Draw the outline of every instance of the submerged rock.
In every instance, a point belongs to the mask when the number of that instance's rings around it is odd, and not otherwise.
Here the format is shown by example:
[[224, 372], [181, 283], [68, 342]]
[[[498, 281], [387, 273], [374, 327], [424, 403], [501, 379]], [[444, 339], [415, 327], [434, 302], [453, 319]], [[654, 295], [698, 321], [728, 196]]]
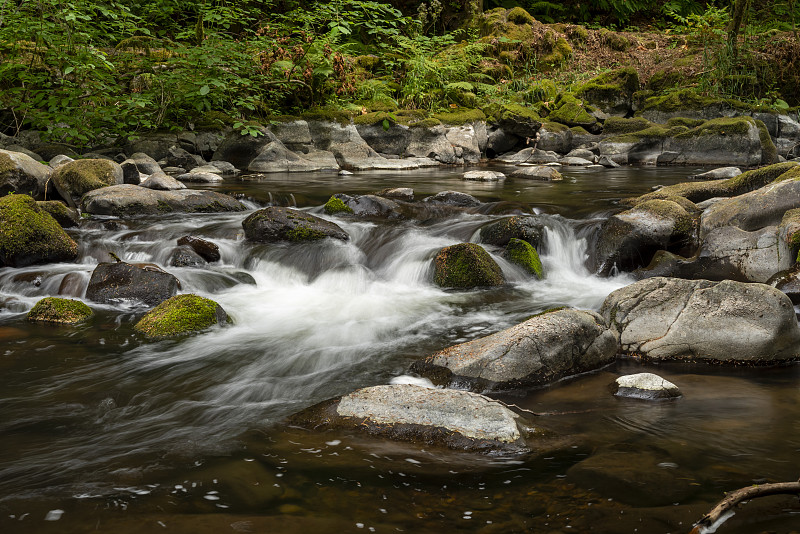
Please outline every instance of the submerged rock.
[[78, 246], [51, 215], [40, 208], [31, 196], [13, 194], [0, 197], [0, 266], [21, 267], [30, 265], [74, 260], [78, 254]]
[[92, 301], [105, 304], [117, 304], [131, 301], [144, 303], [149, 306], [154, 306], [177, 294], [180, 284], [176, 277], [160, 269], [156, 269], [147, 265], [140, 266], [123, 262], [98, 264], [91, 276], [86, 291], [86, 298]]
[[27, 320], [33, 322], [37, 322], [72, 325], [81, 323], [89, 319], [93, 316], [93, 311], [83, 302], [76, 300], [53, 297], [47, 297], [37, 302], [27, 315]]
[[505, 281], [501, 268], [481, 246], [473, 243], [463, 243], [442, 248], [437, 254], [434, 260], [434, 281], [439, 287], [462, 289], [469, 289], [479, 287], [486, 287], [503, 285]]
[[499, 402], [474, 393], [448, 389], [435, 389], [407, 384], [396, 384], [370, 387], [321, 403], [291, 417], [290, 423], [305, 427], [353, 429], [396, 440], [417, 442], [433, 445], [441, 445], [456, 449], [477, 450], [524, 450], [527, 440], [534, 436], [540, 439], [546, 434], [540, 430], [530, 428], [526, 421]]
[[655, 360], [705, 360], [709, 361], [763, 363], [797, 359], [800, 355], [800, 332], [791, 302], [788, 297], [776, 289], [763, 284], [729, 281], [713, 282], [705, 280], [690, 280], [657, 277], [637, 282], [613, 292], [605, 300], [601, 312], [609, 327], [619, 335], [622, 352]]
[[475, 390], [504, 390], [544, 385], [565, 377], [601, 367], [613, 361], [617, 351], [617, 334], [605, 326], [601, 316], [596, 313], [571, 309], [559, 309], [542, 313], [522, 323], [492, 335], [447, 348], [413, 364], [412, 370], [442, 385], [466, 385]]
[[657, 375], [650, 373], [640, 373], [636, 374], [621, 376], [614, 382], [614, 395], [624, 397], [648, 400], [673, 399], [682, 396], [679, 388], [674, 384]]
[[259, 242], [278, 242], [282, 241], [297, 242], [313, 241], [323, 239], [328, 237], [347, 241], [349, 237], [347, 233], [334, 223], [298, 210], [281, 207], [269, 207], [257, 211], [246, 218], [242, 223], [247, 240]]
[[149, 338], [162, 338], [202, 331], [216, 324], [225, 324], [228, 319], [226, 312], [219, 304], [212, 300], [191, 294], [184, 294], [175, 296], [162, 302], [143, 317], [133, 328]]
[[205, 266], [207, 262], [190, 247], [190, 246], [177, 246], [171, 253], [167, 262], [170, 265], [176, 267], [200, 267]]

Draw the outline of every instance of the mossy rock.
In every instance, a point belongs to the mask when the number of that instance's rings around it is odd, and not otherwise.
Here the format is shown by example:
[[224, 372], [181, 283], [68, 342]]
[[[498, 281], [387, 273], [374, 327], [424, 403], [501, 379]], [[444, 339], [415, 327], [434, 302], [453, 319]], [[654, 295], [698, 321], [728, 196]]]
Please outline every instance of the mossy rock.
[[535, 248], [529, 243], [520, 239], [512, 238], [507, 245], [505, 252], [505, 257], [511, 262], [521, 267], [530, 274], [535, 276], [539, 279], [544, 278], [544, 270], [538, 254]]
[[152, 339], [171, 337], [202, 331], [216, 324], [225, 324], [228, 320], [227, 314], [219, 304], [212, 300], [191, 294], [185, 294], [176, 296], [164, 301], [149, 312], [134, 326], [135, 330]]
[[760, 120], [755, 120], [755, 122], [759, 132], [759, 137], [762, 148], [762, 154], [761, 165], [767, 165], [777, 163], [779, 159], [777, 148], [772, 139], [764, 122]]
[[440, 287], [460, 289], [468, 289], [482, 287], [500, 286], [505, 283], [501, 268], [481, 246], [473, 243], [462, 243], [441, 249], [437, 254], [434, 260], [434, 282]]
[[257, 211], [246, 218], [242, 224], [247, 240], [264, 243], [275, 242], [304, 242], [321, 240], [328, 237], [345, 241], [349, 239], [348, 234], [334, 223], [309, 214], [302, 211], [281, 207], [268, 207]]
[[317, 108], [305, 112], [300, 116], [307, 121], [332, 122], [344, 125], [350, 124], [353, 118], [356, 113], [353, 111], [322, 109]]
[[715, 136], [730, 135], [745, 135], [749, 133], [751, 128], [755, 123], [754, 118], [743, 116], [737, 117], [722, 117], [709, 120], [696, 127], [675, 136], [676, 138], [683, 139], [713, 135]]
[[575, 126], [579, 126], [590, 129], [597, 123], [597, 119], [591, 115], [582, 102], [569, 93], [561, 93], [554, 104], [558, 107], [547, 116], [547, 120], [561, 123], [570, 127]]
[[589, 36], [589, 32], [584, 26], [576, 25], [570, 25], [565, 28], [565, 32], [569, 39], [575, 43], [581, 44], [585, 44], [588, 40]]
[[624, 36], [606, 29], [605, 28], [600, 30], [599, 35], [602, 42], [614, 51], [623, 52], [630, 48], [631, 44], [630, 40]]
[[90, 307], [81, 301], [54, 297], [47, 297], [37, 302], [27, 315], [27, 320], [33, 322], [37, 322], [72, 325], [81, 323], [89, 319], [93, 316], [93, 312]]
[[655, 125], [649, 121], [641, 117], [628, 118], [616, 117], [610, 117], [603, 123], [603, 132], [607, 134], [622, 134], [639, 132]]
[[537, 216], [513, 216], [489, 224], [481, 228], [479, 233], [481, 243], [497, 246], [506, 246], [513, 239], [518, 239], [523, 240], [531, 244], [534, 248], [538, 248], [542, 244], [545, 228], [543, 221]]
[[672, 128], [668, 128], [661, 125], [651, 123], [651, 126], [639, 131], [618, 135], [608, 139], [609, 142], [626, 143], [636, 143], [647, 140], [658, 139], [665, 139], [685, 132], [687, 128], [678, 126]]
[[671, 127], [682, 126], [690, 129], [695, 128], [703, 124], [706, 121], [702, 119], [696, 119], [681, 117], [674, 117], [669, 119], [666, 123], [666, 127]]
[[443, 124], [453, 126], [461, 125], [478, 122], [486, 120], [486, 115], [479, 109], [474, 109], [465, 108], [441, 113], [435, 113], [431, 116], [438, 120]]
[[701, 95], [690, 89], [685, 89], [674, 92], [664, 95], [652, 96], [644, 101], [640, 111], [645, 111], [678, 112], [692, 110], [700, 110], [711, 107], [723, 108], [744, 111], [755, 111], [761, 109], [757, 107], [737, 100], [706, 96]]
[[573, 50], [566, 39], [563, 37], [559, 37], [554, 44], [551, 52], [550, 53], [539, 58], [538, 64], [545, 68], [555, 68], [560, 66], [573, 57]]
[[686, 82], [686, 73], [677, 70], [663, 69], [655, 72], [650, 78], [647, 83], [647, 88], [657, 92], [661, 92], [671, 88], [676, 87]]
[[194, 123], [195, 129], [197, 131], [209, 131], [222, 130], [232, 126], [236, 122], [234, 118], [221, 111], [212, 110], [206, 112], [197, 118]]
[[123, 171], [119, 164], [109, 160], [101, 159], [81, 159], [64, 164], [54, 171], [52, 178], [52, 182], [60, 195], [64, 199], [74, 207], [79, 203], [80, 199], [85, 193], [108, 186], [123, 184]]
[[533, 24], [535, 21], [534, 17], [527, 12], [524, 8], [518, 6], [509, 10], [506, 15], [506, 20], [512, 23], [521, 25], [522, 24]]
[[629, 111], [633, 95], [638, 90], [640, 85], [638, 73], [633, 67], [626, 67], [604, 73], [590, 80], [579, 87], [575, 94], [578, 98], [609, 111], [618, 111], [625, 114]]
[[556, 85], [552, 80], [546, 79], [542, 79], [530, 84], [529, 88], [524, 91], [523, 95], [526, 101], [530, 103], [546, 102], [554, 100], [558, 93], [558, 89]]
[[324, 206], [324, 212], [329, 215], [342, 214], [340, 213], [353, 214], [354, 210], [345, 204], [341, 199], [334, 195], [330, 197], [330, 198]]
[[32, 198], [26, 195], [12, 195], [0, 197], [0, 266], [23, 267], [28, 265], [75, 260], [78, 254], [78, 246], [66, 233], [51, 215], [40, 208]]
[[410, 123], [410, 128], [427, 128], [429, 129], [438, 126], [442, 125], [442, 122], [438, 119], [431, 117], [421, 120]]
[[51, 215], [62, 228], [70, 228], [78, 225], [79, 221], [79, 217], [77, 211], [67, 207], [66, 204], [60, 201], [36, 201], [39, 208]]

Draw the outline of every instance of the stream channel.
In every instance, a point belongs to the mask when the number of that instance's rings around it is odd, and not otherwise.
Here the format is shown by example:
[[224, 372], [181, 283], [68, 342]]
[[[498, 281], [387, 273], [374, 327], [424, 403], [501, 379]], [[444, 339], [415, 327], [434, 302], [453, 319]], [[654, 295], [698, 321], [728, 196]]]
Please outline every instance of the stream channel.
[[[628, 275], [598, 279], [586, 270], [587, 237], [607, 216], [622, 209], [616, 200], [687, 179], [694, 168], [563, 169], [564, 182], [507, 181], [496, 183], [464, 182], [460, 167], [394, 173], [365, 172], [346, 177], [325, 173], [236, 178], [205, 187], [241, 196], [251, 210], [268, 205], [294, 206], [324, 217], [322, 206], [332, 193], [364, 194], [389, 187], [413, 187], [417, 200], [444, 190], [460, 190], [486, 202], [476, 212], [422, 221], [364, 221], [336, 218], [352, 240], [295, 245], [263, 245], [244, 242], [241, 223], [248, 213], [175, 215], [154, 218], [90, 219], [69, 232], [81, 247], [78, 262], [0, 271], [0, 532], [268, 532], [272, 533], [411, 532], [685, 532], [727, 492], [757, 482], [797, 480], [800, 448], [800, 365], [758, 368], [679, 364], [646, 364], [626, 358], [604, 369], [543, 388], [498, 398], [538, 414], [534, 423], [574, 439], [572, 445], [547, 455], [508, 456], [475, 454], [378, 439], [355, 433], [309, 431], [285, 426], [283, 418], [320, 401], [363, 387], [403, 380], [411, 362], [444, 347], [493, 333], [556, 305], [598, 310], [608, 293], [633, 281]], [[29, 324], [24, 316], [39, 298], [58, 294], [65, 275], [76, 272], [61, 293], [80, 298], [96, 263], [109, 260], [108, 250], [129, 261], [158, 263], [181, 279], [183, 290], [216, 299], [234, 320], [234, 325], [177, 340], [146, 342], [131, 328], [145, 308], [91, 304], [96, 314], [90, 323], [73, 328]], [[542, 259], [547, 278], [532, 281], [496, 255], [510, 283], [499, 289], [459, 292], [440, 290], [431, 281], [431, 260], [440, 247], [476, 239], [479, 227], [506, 214], [544, 213], [549, 219]], [[750, 503], [718, 532], [789, 532], [800, 527], [798, 499], [769, 498]], [[608, 390], [617, 375], [653, 371], [680, 386], [684, 397], [672, 402], [651, 403], [613, 397]], [[204, 269], [168, 267], [166, 261], [178, 238], [189, 233], [218, 243], [223, 260]]]

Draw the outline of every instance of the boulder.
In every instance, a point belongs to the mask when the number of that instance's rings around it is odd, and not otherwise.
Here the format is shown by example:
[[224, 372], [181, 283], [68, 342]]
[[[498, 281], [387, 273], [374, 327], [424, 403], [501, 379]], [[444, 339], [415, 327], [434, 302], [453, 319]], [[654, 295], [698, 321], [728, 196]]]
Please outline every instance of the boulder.
[[640, 84], [638, 74], [635, 68], [627, 67], [603, 73], [580, 86], [576, 92], [576, 96], [588, 103], [599, 108], [604, 112], [613, 116], [629, 116], [633, 110], [634, 93], [640, 90]]
[[0, 266], [21, 267], [31, 265], [75, 260], [78, 255], [78, 246], [51, 215], [40, 208], [31, 196], [11, 194], [0, 197]]
[[515, 135], [522, 139], [535, 137], [542, 125], [541, 119], [533, 109], [517, 104], [508, 104], [503, 106], [495, 118], [498, 126], [508, 134]]
[[642, 203], [631, 209], [615, 215], [606, 220], [601, 227], [594, 257], [594, 270], [607, 275], [615, 268], [627, 271], [648, 265], [657, 250], [671, 250], [676, 251], [686, 245], [692, 233], [693, 227], [693, 218], [680, 204], [669, 200], [652, 200]]
[[520, 239], [512, 238], [509, 242], [504, 252], [504, 257], [510, 262], [520, 267], [529, 274], [534, 276], [539, 279], [544, 279], [544, 271], [538, 254], [535, 248], [529, 243]]
[[27, 320], [33, 322], [68, 325], [73, 325], [81, 323], [89, 319], [93, 316], [93, 311], [83, 302], [76, 300], [53, 297], [47, 297], [37, 302], [27, 315]]
[[414, 200], [414, 192], [412, 188], [389, 188], [381, 190], [373, 194], [381, 197], [411, 202]]
[[[185, 169], [189, 171], [195, 168], [206, 164], [202, 157], [198, 155], [190, 153], [186, 150], [177, 146], [173, 146], [169, 148], [167, 156], [164, 158], [165, 166], [178, 167]], [[153, 174], [150, 172], [141, 171], [147, 174]]]
[[467, 181], [473, 181], [494, 182], [504, 180], [506, 176], [502, 173], [497, 171], [483, 170], [475, 170], [471, 171], [468, 171], [463, 174], [462, 178]]
[[732, 279], [742, 281], [765, 283], [775, 274], [791, 267], [795, 259], [791, 254], [787, 244], [778, 238], [778, 228], [773, 225], [750, 233], [732, 225], [713, 229], [704, 237], [699, 254], [693, 264], [684, 266], [682, 272], [694, 274], [690, 278], [701, 278], [713, 280]]
[[167, 261], [167, 264], [174, 267], [203, 267], [208, 263], [189, 246], [179, 246], [174, 248]]
[[313, 141], [308, 123], [304, 120], [295, 120], [286, 122], [274, 122], [270, 124], [269, 129], [280, 142], [290, 151], [300, 154], [306, 154], [314, 148]]
[[155, 190], [166, 191], [185, 189], [187, 188], [185, 184], [173, 177], [168, 175], [163, 172], [159, 172], [150, 176], [139, 184], [142, 187]]
[[745, 283], [727, 280], [717, 282], [656, 277], [637, 282], [613, 292], [605, 300], [601, 312], [609, 327], [619, 335], [622, 352], [656, 360], [679, 360], [764, 363], [800, 358], [800, 332], [790, 299], [778, 290], [763, 284]]
[[565, 154], [571, 150], [573, 141], [573, 133], [570, 128], [557, 122], [544, 122], [537, 133], [536, 148], [543, 151], [547, 152], [551, 151], [560, 154]]
[[[138, 152], [131, 155], [126, 161], [132, 161], [135, 165], [141, 174], [150, 175], [162, 171], [161, 167], [156, 160], [146, 154], [141, 152]], [[176, 148], [172, 146], [170, 150]]]
[[77, 207], [83, 195], [91, 191], [111, 186], [123, 184], [124, 174], [120, 165], [113, 161], [101, 159], [81, 159], [66, 164], [53, 171], [52, 182], [61, 197], [73, 208]]
[[505, 281], [501, 268], [489, 254], [479, 245], [471, 243], [462, 243], [443, 248], [439, 251], [434, 259], [434, 281], [436, 285], [447, 288], [466, 289], [504, 285]]
[[182, 237], [177, 240], [177, 244], [180, 246], [188, 246], [196, 253], [206, 261], [211, 262], [219, 261], [221, 258], [218, 245], [214, 243], [201, 238], [187, 235]]
[[615, 382], [613, 388], [615, 396], [647, 400], [673, 399], [682, 396], [679, 388], [674, 384], [657, 375], [650, 373], [636, 373], [638, 374], [625, 375], [618, 378]]
[[177, 336], [202, 331], [216, 324], [224, 324], [229, 321], [227, 314], [221, 306], [212, 300], [191, 294], [184, 294], [171, 297], [149, 311], [133, 328], [149, 339], [156, 339]]
[[150, 264], [132, 264], [120, 261], [113, 263], [99, 263], [93, 271], [86, 290], [86, 299], [103, 304], [117, 304], [125, 302], [140, 302], [149, 306], [154, 306], [175, 295], [180, 285], [176, 277]]
[[132, 185], [117, 185], [89, 192], [80, 200], [83, 212], [99, 215], [128, 216], [137, 215], [150, 215], [174, 212], [195, 213], [210, 213], [243, 211], [247, 208], [237, 200], [227, 195], [211, 191], [187, 189], [163, 191]]
[[526, 449], [527, 441], [535, 432], [541, 439], [549, 434], [530, 427], [529, 423], [500, 403], [478, 394], [450, 389], [435, 389], [409, 384], [397, 384], [363, 388], [341, 397], [318, 404], [291, 417], [289, 424], [317, 429], [332, 428], [356, 430], [395, 440], [416, 442], [424, 444], [445, 446], [456, 449], [487, 451], [520, 451]]
[[143, 173], [140, 172], [135, 162], [130, 159], [126, 159], [119, 164], [123, 171], [123, 183], [126, 184], [139, 185], [142, 181]]
[[499, 162], [518, 165], [525, 164], [538, 164], [557, 163], [559, 159], [558, 153], [551, 151], [546, 151], [541, 149], [529, 147], [521, 150], [513, 154], [507, 154], [496, 158]]
[[584, 148], [576, 148], [567, 153], [564, 159], [569, 158], [578, 158], [592, 162], [597, 157], [595, 153], [588, 149]]
[[48, 182], [53, 171], [49, 166], [45, 165], [22, 153], [5, 150], [0, 150], [0, 195], [6, 195], [12, 193], [27, 194], [39, 200], [44, 200]]
[[800, 268], [797, 266], [778, 272], [769, 279], [766, 284], [779, 290], [788, 296], [794, 305], [800, 305]]
[[334, 223], [295, 209], [280, 207], [268, 207], [257, 211], [246, 218], [242, 223], [246, 239], [253, 241], [266, 243], [283, 241], [296, 242], [302, 242], [320, 240], [328, 237], [345, 241], [349, 239], [348, 234]]
[[178, 138], [176, 134], [164, 133], [147, 133], [129, 141], [126, 145], [124, 152], [128, 154], [143, 153], [157, 161], [163, 159], [168, 155], [170, 147], [174, 146], [178, 144]]
[[231, 163], [226, 161], [216, 160], [207, 164], [201, 163], [198, 167], [204, 167], [210, 170], [213, 168], [217, 171], [212, 171], [225, 176], [233, 176], [239, 174], [240, 171]]
[[338, 193], [331, 197], [324, 207], [325, 213], [332, 215], [338, 213], [346, 213], [365, 218], [400, 218], [402, 215], [400, 211], [400, 206], [395, 201], [375, 195], [356, 195], [354, 196]]
[[585, 108], [583, 103], [572, 95], [562, 93], [556, 98], [555, 103], [556, 108], [546, 117], [548, 121], [562, 124], [571, 127], [581, 127], [591, 132], [597, 133], [598, 129], [598, 120]]
[[404, 155], [411, 141], [412, 134], [409, 127], [404, 125], [398, 124], [390, 120], [388, 122], [388, 128], [385, 128], [382, 120], [372, 124], [359, 124], [357, 120], [356, 129], [363, 140], [374, 150], [379, 153], [400, 156]]
[[483, 226], [480, 231], [480, 241], [485, 244], [504, 247], [514, 238], [523, 240], [531, 244], [534, 248], [538, 249], [542, 246], [545, 226], [543, 218], [535, 215], [533, 216], [514, 216]]
[[433, 126], [415, 125], [410, 128], [411, 134], [411, 139], [404, 155], [405, 156], [428, 158], [446, 164], [453, 164], [457, 162], [457, 158], [455, 153], [455, 149], [447, 138], [447, 131], [445, 127], [439, 124]]
[[499, 127], [497, 127], [489, 132], [486, 150], [487, 157], [492, 158], [510, 151], [516, 147], [522, 142], [522, 138]]
[[183, 182], [196, 183], [213, 183], [222, 182], [223, 178], [220, 174], [212, 172], [205, 172], [196, 170], [200, 167], [198, 167], [187, 173], [176, 176], [176, 179]]
[[250, 164], [257, 156], [265, 146], [277, 139], [273, 134], [264, 128], [260, 128], [258, 136], [246, 135], [233, 131], [228, 133], [213, 154], [212, 161], [220, 160], [229, 162], [239, 169], [247, 169]]
[[510, 175], [512, 178], [537, 180], [544, 181], [559, 181], [564, 180], [562, 176], [555, 168], [547, 166], [538, 165], [536, 166], [522, 167], [516, 170]]
[[264, 145], [254, 159], [248, 164], [247, 169], [254, 172], [268, 173], [281, 172], [309, 172], [327, 170], [338, 170], [339, 166], [335, 157], [331, 152], [312, 149], [302, 155], [297, 154], [287, 149], [278, 139]]
[[481, 203], [478, 199], [468, 194], [456, 191], [449, 190], [447, 191], [442, 191], [432, 196], [424, 198], [423, 202], [434, 204], [438, 204], [450, 206], [466, 208], [479, 206]]
[[50, 159], [48, 164], [53, 170], [61, 166], [74, 160], [75, 159], [64, 154], [60, 154]]
[[453, 146], [454, 151], [459, 163], [475, 163], [479, 161], [481, 157], [481, 151], [476, 133], [476, 129], [473, 124], [470, 123], [459, 126], [453, 126], [446, 129], [445, 139]]
[[613, 361], [618, 349], [616, 333], [608, 328], [597, 313], [572, 309], [558, 309], [544, 312], [510, 328], [491, 335], [445, 349], [414, 363], [412, 370], [440, 385], [468, 387], [474, 390], [505, 390], [545, 385], [566, 377], [599, 368]]
[[79, 224], [80, 218], [76, 210], [67, 207], [66, 204], [60, 201], [37, 201], [37, 206], [42, 210], [50, 214], [62, 228], [69, 228], [77, 226]]
[[714, 169], [691, 176], [690, 179], [701, 180], [715, 180], [733, 178], [743, 173], [739, 167], [726, 166]]
[[566, 166], [581, 166], [585, 167], [587, 166], [594, 165], [592, 161], [583, 158], [575, 157], [564, 157], [557, 162]]

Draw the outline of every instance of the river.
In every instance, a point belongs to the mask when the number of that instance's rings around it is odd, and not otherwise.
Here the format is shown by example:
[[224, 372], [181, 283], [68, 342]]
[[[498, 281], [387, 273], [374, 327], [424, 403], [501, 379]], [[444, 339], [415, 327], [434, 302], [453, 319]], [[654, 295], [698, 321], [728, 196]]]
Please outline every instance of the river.
[[[247, 214], [197, 214], [121, 220], [94, 218], [69, 231], [81, 247], [77, 263], [0, 269], [0, 529], [4, 532], [439, 532], [450, 529], [467, 532], [685, 532], [726, 492], [755, 482], [797, 480], [800, 445], [800, 367], [748, 368], [699, 365], [651, 364], [625, 359], [597, 372], [501, 399], [538, 414], [536, 423], [575, 439], [570, 447], [547, 456], [485, 456], [390, 442], [344, 432], [318, 433], [286, 426], [283, 418], [317, 402], [367, 386], [406, 380], [409, 363], [441, 348], [495, 332], [555, 305], [597, 310], [608, 293], [634, 281], [625, 275], [599, 279], [584, 268], [588, 236], [607, 215], [621, 209], [616, 200], [683, 180], [697, 168], [564, 169], [564, 182], [507, 181], [498, 183], [463, 182], [460, 169], [446, 168], [395, 173], [366, 172], [346, 177], [325, 173], [236, 178], [205, 187], [238, 195], [252, 211], [268, 204], [293, 206], [324, 217], [321, 207], [332, 193], [362, 194], [390, 187], [413, 187], [417, 199], [451, 188], [474, 195], [486, 203], [476, 212], [411, 221], [366, 221], [335, 219], [351, 236], [351, 241], [296, 245], [257, 245], [243, 241], [241, 222]], [[145, 342], [131, 327], [146, 309], [91, 304], [97, 316], [79, 328], [28, 324], [24, 315], [41, 297], [60, 294], [81, 298], [95, 264], [109, 260], [108, 251], [125, 260], [160, 264], [181, 279], [183, 290], [215, 299], [235, 322], [186, 339]], [[511, 213], [539, 213], [548, 219], [542, 260], [547, 274], [543, 281], [530, 280], [496, 255], [510, 282], [502, 288], [467, 292], [443, 291], [431, 283], [431, 259], [442, 246], [476, 239], [480, 226]], [[684, 395], [679, 401], [655, 404], [616, 399], [607, 390], [617, 375], [643, 371], [655, 372], [679, 385]], [[750, 505], [719, 532], [788, 532], [800, 523], [800, 508], [780, 499]], [[204, 270], [168, 267], [166, 262], [178, 238], [189, 233], [218, 243], [223, 261]], [[585, 481], [587, 458], [600, 465], [599, 474]]]

